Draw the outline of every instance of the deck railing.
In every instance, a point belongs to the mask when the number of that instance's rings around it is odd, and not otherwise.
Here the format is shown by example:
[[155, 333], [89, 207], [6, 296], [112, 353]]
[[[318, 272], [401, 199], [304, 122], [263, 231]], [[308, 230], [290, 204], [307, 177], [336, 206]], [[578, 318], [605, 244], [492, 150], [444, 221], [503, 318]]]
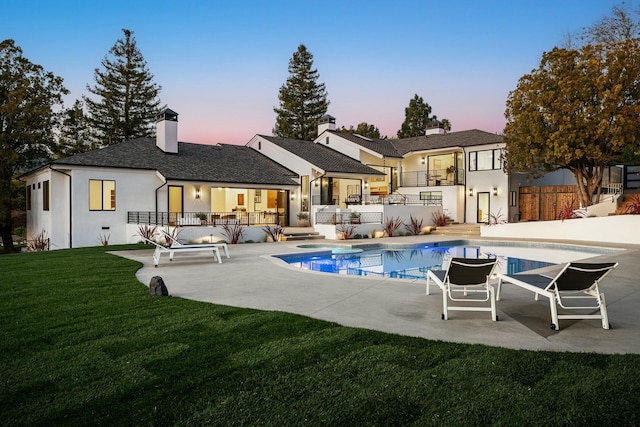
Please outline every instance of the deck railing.
[[317, 211], [315, 217], [315, 224], [343, 224], [347, 223], [356, 224], [382, 224], [383, 216], [383, 212], [331, 212]]
[[132, 211], [128, 211], [128, 224], [144, 224], [164, 226], [194, 226], [207, 225], [211, 226], [229, 224], [252, 225], [260, 225], [277, 224], [279, 220], [277, 212], [251, 212], [243, 211], [221, 212], [182, 212], [180, 213], [172, 212]]

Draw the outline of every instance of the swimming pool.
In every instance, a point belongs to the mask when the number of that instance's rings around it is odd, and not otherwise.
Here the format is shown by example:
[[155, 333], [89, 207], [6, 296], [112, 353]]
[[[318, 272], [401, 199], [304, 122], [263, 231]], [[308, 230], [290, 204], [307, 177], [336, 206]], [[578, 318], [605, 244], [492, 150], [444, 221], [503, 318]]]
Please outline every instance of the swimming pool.
[[496, 273], [512, 274], [567, 262], [579, 260], [614, 251], [606, 248], [594, 248], [565, 245], [507, 243], [503, 242], [484, 242], [464, 240], [443, 242], [433, 242], [415, 245], [375, 244], [344, 246], [299, 245], [301, 248], [318, 249], [318, 251], [276, 256], [292, 266], [307, 270], [346, 275], [390, 277], [408, 279], [426, 278], [427, 271], [433, 269], [445, 269], [451, 257], [482, 258], [498, 258]]

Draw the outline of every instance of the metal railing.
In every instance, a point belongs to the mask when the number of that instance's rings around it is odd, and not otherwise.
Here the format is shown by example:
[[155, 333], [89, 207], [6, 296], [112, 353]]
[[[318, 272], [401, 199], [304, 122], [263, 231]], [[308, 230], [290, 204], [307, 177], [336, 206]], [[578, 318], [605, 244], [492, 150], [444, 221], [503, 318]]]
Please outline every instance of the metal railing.
[[344, 224], [348, 223], [355, 224], [382, 224], [383, 216], [383, 212], [330, 212], [318, 211], [315, 215], [315, 224]]
[[402, 183], [402, 187], [417, 187], [440, 186], [464, 185], [464, 175], [462, 170], [457, 170], [452, 172], [448, 172], [447, 169], [427, 170], [416, 171], [406, 171], [401, 173]]
[[[390, 195], [362, 195], [359, 203], [357, 203], [353, 200], [345, 200], [345, 204], [350, 205], [411, 205], [434, 206], [442, 206], [442, 197], [434, 196], [422, 197], [418, 194], [407, 194], [395, 193]], [[315, 195], [312, 199], [313, 205], [320, 205], [320, 197]], [[337, 205], [339, 204], [338, 200], [334, 200], [332, 205]]]
[[144, 224], [166, 226], [199, 226], [203, 225], [208, 226], [212, 226], [229, 224], [252, 225], [258, 225], [279, 224], [279, 214], [276, 212], [251, 212], [243, 211], [221, 212], [181, 212], [183, 213], [169, 212], [133, 211], [129, 211], [127, 221], [130, 224]]

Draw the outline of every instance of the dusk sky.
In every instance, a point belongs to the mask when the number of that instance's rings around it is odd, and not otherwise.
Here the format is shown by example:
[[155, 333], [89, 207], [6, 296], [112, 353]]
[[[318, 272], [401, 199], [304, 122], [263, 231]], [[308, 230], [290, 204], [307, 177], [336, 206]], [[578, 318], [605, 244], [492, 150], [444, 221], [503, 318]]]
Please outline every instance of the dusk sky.
[[[270, 135], [275, 122], [274, 106], [278, 106], [278, 91], [288, 77], [288, 62], [301, 42], [314, 55], [314, 66], [325, 84], [330, 102], [328, 113], [335, 117], [338, 127], [366, 122], [379, 127], [381, 134], [394, 138], [404, 119], [404, 110], [415, 93], [424, 98], [439, 119], [448, 118], [454, 131], [477, 129], [500, 134], [505, 126], [504, 110], [509, 92], [515, 89], [519, 78], [538, 66], [542, 53], [564, 43], [567, 34], [576, 33], [609, 15], [613, 6], [621, 4], [618, 0], [564, 0], [332, 1], [228, 1], [142, 1], [63, 1], [1, 0], [0, 40], [14, 39], [27, 59], [62, 77], [71, 94], [64, 99], [67, 107], [86, 93], [86, 85], [95, 85], [94, 72], [117, 39], [124, 38], [122, 28], [131, 29], [156, 83], [161, 86], [160, 100], [179, 114], [178, 140], [188, 142], [246, 144], [254, 134]], [[625, 2], [635, 13], [640, 0]]]

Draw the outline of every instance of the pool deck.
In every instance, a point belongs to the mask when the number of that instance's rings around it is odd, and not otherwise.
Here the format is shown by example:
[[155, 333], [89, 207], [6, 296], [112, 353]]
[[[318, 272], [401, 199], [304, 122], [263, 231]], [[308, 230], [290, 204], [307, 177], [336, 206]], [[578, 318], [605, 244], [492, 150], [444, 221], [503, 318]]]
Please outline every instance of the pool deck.
[[[211, 254], [193, 253], [178, 254], [171, 263], [164, 254], [158, 267], [154, 268], [151, 250], [119, 251], [114, 254], [142, 262], [143, 266], [137, 273], [138, 280], [147, 286], [153, 276], [161, 276], [172, 296], [230, 306], [294, 313], [347, 326], [381, 331], [396, 334], [451, 342], [480, 344], [518, 349], [577, 352], [616, 353], [640, 353], [640, 245], [621, 245], [583, 242], [548, 242], [559, 244], [619, 248], [620, 252], [593, 256], [590, 261], [617, 261], [620, 265], [602, 281], [601, 290], [606, 296], [609, 318], [613, 329], [603, 330], [600, 320], [560, 320], [560, 331], [550, 330], [549, 304], [546, 298], [535, 301], [532, 293], [508, 284], [503, 285], [502, 298], [497, 304], [499, 322], [492, 322], [489, 313], [469, 312], [451, 312], [447, 321], [441, 320], [442, 306], [441, 291], [435, 286], [429, 295], [425, 295], [425, 281], [374, 277], [339, 276], [334, 274], [299, 270], [270, 255], [312, 251], [298, 248], [302, 244], [350, 244], [367, 243], [412, 244], [468, 238], [428, 235], [342, 242], [317, 240], [311, 241], [229, 245], [231, 259], [222, 258], [222, 263], [214, 262]], [[470, 240], [497, 241], [469, 236]]]

